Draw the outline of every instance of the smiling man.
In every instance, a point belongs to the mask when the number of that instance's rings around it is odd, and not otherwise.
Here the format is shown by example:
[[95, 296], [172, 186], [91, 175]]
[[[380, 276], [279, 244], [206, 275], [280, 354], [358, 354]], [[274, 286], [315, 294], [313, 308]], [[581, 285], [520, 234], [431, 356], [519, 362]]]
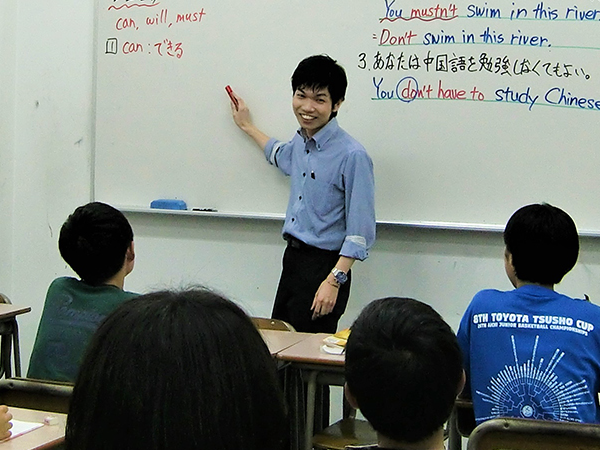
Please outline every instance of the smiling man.
[[289, 142], [282, 142], [268, 136], [256, 127], [251, 120], [249, 110], [243, 99], [234, 93], [231, 108], [235, 123], [263, 149], [267, 160], [291, 178], [291, 191], [282, 235], [288, 244], [283, 257], [283, 267], [275, 300], [272, 317], [290, 322], [298, 331], [334, 333], [347, 304], [350, 290], [350, 270], [355, 260], [365, 260], [375, 239], [374, 187], [373, 164], [364, 147], [339, 126], [336, 116], [344, 100], [347, 83], [345, 71], [335, 60], [325, 55], [313, 55], [301, 61], [292, 75], [292, 107], [300, 128]]

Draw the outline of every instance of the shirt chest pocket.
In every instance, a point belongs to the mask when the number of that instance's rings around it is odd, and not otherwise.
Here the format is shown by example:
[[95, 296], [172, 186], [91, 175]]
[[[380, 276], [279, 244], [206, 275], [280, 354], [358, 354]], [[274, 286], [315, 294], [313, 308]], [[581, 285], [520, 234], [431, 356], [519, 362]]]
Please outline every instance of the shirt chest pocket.
[[332, 216], [337, 214], [344, 209], [344, 192], [330, 180], [315, 178], [308, 179], [305, 185], [307, 196], [306, 200], [308, 207], [313, 210], [316, 215], [322, 219], [326, 220]]

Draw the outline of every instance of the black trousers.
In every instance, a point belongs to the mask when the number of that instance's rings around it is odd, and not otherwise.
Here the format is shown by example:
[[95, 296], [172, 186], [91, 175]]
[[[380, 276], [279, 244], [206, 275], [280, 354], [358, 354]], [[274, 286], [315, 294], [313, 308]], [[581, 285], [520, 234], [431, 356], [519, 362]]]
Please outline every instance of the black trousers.
[[[350, 291], [351, 273], [348, 273], [348, 281], [340, 287], [334, 308], [331, 313], [313, 320], [310, 308], [319, 287], [331, 271], [339, 259], [339, 252], [320, 249], [306, 244], [290, 236], [285, 236], [288, 244], [284, 253], [282, 265], [282, 271], [272, 313], [272, 318], [281, 319], [293, 325], [296, 330], [301, 332], [322, 333], [328, 333], [332, 334], [336, 332], [339, 319], [346, 309]], [[329, 425], [330, 393], [329, 386], [321, 385], [317, 387], [314, 429], [316, 433]], [[306, 404], [305, 392], [302, 392], [296, 404]], [[304, 407], [295, 413], [302, 421], [305, 416]]]
[[272, 318], [281, 319], [293, 325], [296, 330], [301, 332], [322, 333], [336, 333], [338, 322], [346, 308], [350, 292], [351, 274], [348, 274], [348, 281], [340, 287], [334, 308], [331, 313], [312, 320], [312, 313], [310, 309], [319, 286], [333, 269], [339, 258], [339, 252], [320, 249], [306, 244], [290, 236], [287, 236], [288, 244], [284, 253], [282, 265], [282, 271], [272, 313]]

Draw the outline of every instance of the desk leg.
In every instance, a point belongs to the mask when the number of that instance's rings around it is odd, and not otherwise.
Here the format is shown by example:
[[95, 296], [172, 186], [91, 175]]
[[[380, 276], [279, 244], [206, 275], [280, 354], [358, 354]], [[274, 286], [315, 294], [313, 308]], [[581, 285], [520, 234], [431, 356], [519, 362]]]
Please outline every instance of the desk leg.
[[306, 417], [305, 434], [305, 450], [311, 450], [313, 446], [312, 445], [313, 432], [315, 409], [315, 402], [318, 371], [311, 371], [308, 376], [307, 383]]
[[2, 361], [2, 373], [0, 376], [4, 375], [4, 378], [9, 378], [12, 376], [11, 365], [11, 356], [12, 334], [3, 334], [0, 339], [1, 341], [1, 349], [0, 353]]
[[13, 333], [12, 337], [13, 343], [14, 358], [15, 370], [15, 377], [21, 377], [20, 351], [18, 325], [15, 317], [13, 324]]

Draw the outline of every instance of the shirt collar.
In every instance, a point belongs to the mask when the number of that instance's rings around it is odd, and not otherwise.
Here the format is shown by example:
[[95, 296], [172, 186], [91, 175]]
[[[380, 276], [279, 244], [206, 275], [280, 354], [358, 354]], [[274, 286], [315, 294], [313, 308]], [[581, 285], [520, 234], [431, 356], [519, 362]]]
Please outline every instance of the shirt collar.
[[304, 140], [306, 142], [311, 139], [315, 141], [316, 146], [317, 150], [321, 150], [322, 145], [328, 141], [339, 129], [339, 125], [336, 117], [334, 117], [310, 139], [307, 137], [302, 128], [298, 129], [298, 133]]
[[540, 297], [547, 298], [561, 295], [555, 291], [538, 285], [532, 284], [527, 284], [518, 288], [517, 291], [521, 293], [535, 297]]

